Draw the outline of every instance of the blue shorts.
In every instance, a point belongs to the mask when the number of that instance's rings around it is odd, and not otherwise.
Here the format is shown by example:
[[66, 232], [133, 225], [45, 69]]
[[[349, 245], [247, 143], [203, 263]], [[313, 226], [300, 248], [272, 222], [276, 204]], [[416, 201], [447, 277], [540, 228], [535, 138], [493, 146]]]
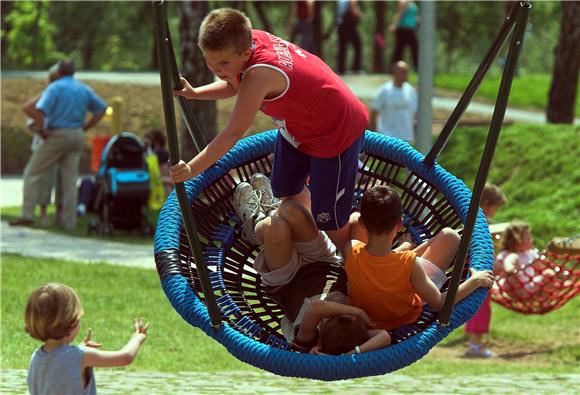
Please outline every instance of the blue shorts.
[[282, 135], [278, 133], [275, 149], [273, 166], [271, 179], [273, 192], [276, 197], [282, 197], [296, 195], [303, 190], [307, 177], [310, 176], [310, 189], [312, 205], [312, 214], [320, 230], [338, 230], [347, 224], [351, 212], [356, 175], [358, 167], [358, 159], [364, 139], [364, 134], [354, 141], [352, 145], [339, 155], [331, 158], [321, 158], [313, 157], [300, 151], [287, 141]]

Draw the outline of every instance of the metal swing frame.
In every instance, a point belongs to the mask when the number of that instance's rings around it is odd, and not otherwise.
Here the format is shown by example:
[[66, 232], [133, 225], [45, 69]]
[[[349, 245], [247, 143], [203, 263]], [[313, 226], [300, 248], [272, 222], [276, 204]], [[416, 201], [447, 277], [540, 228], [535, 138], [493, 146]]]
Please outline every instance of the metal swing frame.
[[[461, 278], [479, 208], [480, 201], [502, 125], [516, 65], [523, 40], [528, 13], [531, 5], [527, 1], [514, 4], [495, 39], [493, 45], [486, 55], [444, 127], [433, 147], [424, 160], [424, 165], [427, 169], [433, 166], [437, 157], [445, 146], [462, 115], [492, 64], [512, 32], [510, 46], [486, 143], [475, 182], [461, 241], [445, 305], [439, 317], [439, 321], [442, 326], [448, 326], [453, 308], [453, 304]], [[168, 28], [163, 1], [154, 1], [154, 7], [156, 35], [163, 101], [171, 164], [179, 162], [179, 153], [172, 90], [182, 88]], [[221, 316], [212, 290], [208, 273], [198, 237], [197, 227], [192, 214], [183, 183], [179, 183], [175, 187], [188, 240], [198, 272], [205, 303], [212, 325], [216, 329], [221, 326]], [[179, 97], [179, 103], [186, 124], [199, 152], [205, 145], [201, 131], [185, 98]]]

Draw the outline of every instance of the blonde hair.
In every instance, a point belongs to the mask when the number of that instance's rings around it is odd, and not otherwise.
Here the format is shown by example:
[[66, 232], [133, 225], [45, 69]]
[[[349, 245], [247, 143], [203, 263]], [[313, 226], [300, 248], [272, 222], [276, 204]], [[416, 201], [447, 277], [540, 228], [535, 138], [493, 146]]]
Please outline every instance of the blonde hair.
[[82, 306], [79, 297], [73, 289], [63, 284], [53, 283], [49, 283], [38, 288], [33, 291], [28, 300], [25, 311], [25, 330], [34, 338], [43, 341], [50, 339], [61, 339], [70, 334], [70, 331], [79, 320], [83, 312]]
[[506, 197], [498, 186], [494, 184], [487, 183], [484, 188], [482, 194], [481, 202], [481, 206], [495, 206], [500, 207], [504, 205], [507, 201]]
[[239, 54], [251, 47], [252, 41], [252, 27], [249, 18], [243, 13], [237, 10], [229, 8], [221, 8], [212, 11], [205, 17], [201, 24], [199, 34], [198, 45], [203, 50], [215, 51], [233, 48]]
[[525, 233], [531, 232], [531, 226], [524, 222], [511, 222], [508, 226], [504, 231], [501, 239], [502, 249], [511, 252], [516, 252], [518, 247], [523, 242]]

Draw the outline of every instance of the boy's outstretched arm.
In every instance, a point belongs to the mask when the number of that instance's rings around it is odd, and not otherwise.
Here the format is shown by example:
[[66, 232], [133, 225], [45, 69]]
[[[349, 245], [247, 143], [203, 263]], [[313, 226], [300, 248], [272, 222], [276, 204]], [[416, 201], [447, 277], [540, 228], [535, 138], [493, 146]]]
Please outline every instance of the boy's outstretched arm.
[[174, 95], [178, 96], [182, 96], [189, 99], [204, 100], [217, 100], [226, 99], [234, 96], [238, 93], [228, 82], [220, 80], [209, 84], [194, 88], [189, 83], [184, 77], [180, 77], [182, 88], [181, 90], [174, 90]]
[[144, 323], [143, 319], [134, 320], [135, 331], [123, 348], [117, 351], [101, 351], [94, 348], [87, 344], [84, 355], [82, 368], [93, 367], [110, 367], [125, 366], [131, 364], [137, 353], [140, 347], [146, 339], [149, 325]]
[[[413, 266], [411, 277], [411, 281], [416, 293], [436, 311], [440, 311], [443, 307], [448, 292], [442, 293], [427, 275], [419, 259], [415, 259]], [[478, 288], [483, 287], [489, 288], [493, 285], [494, 277], [492, 271], [475, 271], [470, 268], [471, 277], [459, 286], [454, 303], [455, 304], [462, 300]]]
[[[367, 333], [371, 336], [369, 340], [358, 346], [361, 353], [375, 350], [386, 347], [391, 344], [391, 339], [390, 334], [385, 330], [381, 330], [376, 329], [372, 330], [368, 330]], [[355, 354], [357, 350], [353, 350], [347, 354], [351, 355]]]
[[[244, 133], [250, 126], [263, 100], [277, 90], [281, 80], [285, 84], [282, 75], [275, 71], [264, 68], [256, 68], [250, 70], [244, 75], [233, 112], [225, 128], [214, 138], [210, 144], [188, 163], [181, 161], [169, 169], [174, 182], [183, 182], [200, 174], [221, 158], [242, 138]], [[281, 85], [283, 90], [286, 85]]]

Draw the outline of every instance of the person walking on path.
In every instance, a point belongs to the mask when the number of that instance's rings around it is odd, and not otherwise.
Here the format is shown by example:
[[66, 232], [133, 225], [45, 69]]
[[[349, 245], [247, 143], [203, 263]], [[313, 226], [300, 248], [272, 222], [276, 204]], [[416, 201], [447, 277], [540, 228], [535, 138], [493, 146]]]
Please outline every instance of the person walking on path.
[[347, 47], [350, 42], [354, 50], [354, 54], [352, 66], [352, 72], [359, 75], [362, 71], [361, 60], [361, 43], [360, 36], [358, 32], [358, 25], [362, 17], [362, 13], [356, 0], [339, 0], [337, 3], [337, 19], [339, 46], [338, 53], [338, 73], [342, 75], [346, 73], [346, 64]]
[[394, 16], [391, 24], [389, 30], [395, 34], [395, 47], [392, 58], [392, 64], [403, 59], [403, 52], [407, 46], [411, 49], [413, 64], [416, 70], [418, 70], [418, 44], [416, 36], [416, 31], [418, 23], [418, 8], [414, 1], [402, 0], [399, 3], [397, 12]]
[[[32, 115], [35, 123], [41, 126], [40, 135], [44, 140], [43, 144], [34, 152], [25, 171], [21, 217], [10, 222], [11, 225], [28, 225], [33, 223], [34, 210], [38, 195], [39, 186], [47, 175], [47, 171], [54, 163], [58, 163], [61, 172], [62, 192], [62, 217], [58, 225], [67, 230], [75, 229], [76, 221], [77, 189], [76, 185], [85, 132], [98, 123], [104, 114], [108, 104], [102, 99], [88, 86], [73, 78], [75, 67], [73, 60], [67, 59], [59, 62], [58, 67], [58, 80], [49, 85], [43, 93], [36, 105]], [[92, 112], [92, 117], [85, 121], [86, 112]]]
[[292, 2], [292, 22], [297, 18], [296, 28], [300, 36], [299, 47], [313, 54], [317, 54], [314, 36], [314, 28], [313, 23], [315, 10], [314, 8], [315, 4], [314, 0], [309, 0], [305, 1]]
[[393, 68], [393, 80], [381, 86], [377, 95], [371, 104], [370, 129], [385, 135], [395, 137], [406, 141], [410, 143], [414, 142], [414, 122], [417, 110], [418, 104], [417, 94], [413, 86], [407, 82], [408, 71], [409, 67], [404, 61], [397, 61]]

